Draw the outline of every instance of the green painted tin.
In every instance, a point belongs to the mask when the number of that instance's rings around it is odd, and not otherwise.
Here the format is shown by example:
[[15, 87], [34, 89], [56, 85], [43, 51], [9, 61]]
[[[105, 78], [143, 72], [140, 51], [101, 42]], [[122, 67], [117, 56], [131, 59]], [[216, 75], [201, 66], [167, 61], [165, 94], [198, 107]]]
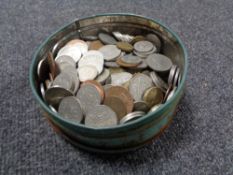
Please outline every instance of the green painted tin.
[[[187, 73], [188, 63], [187, 53], [185, 48], [178, 36], [164, 25], [155, 20], [141, 16], [129, 14], [102, 14], [76, 20], [73, 22], [60, 29], [46, 39], [40, 46], [34, 55], [30, 69], [30, 84], [37, 101], [41, 107], [44, 115], [52, 125], [55, 130], [58, 133], [73, 144], [83, 149], [96, 152], [115, 153], [133, 150], [142, 146], [160, 134], [168, 126], [174, 115], [175, 111], [184, 91], [186, 77]], [[145, 116], [139, 119], [126, 124], [110, 128], [96, 129], [87, 127], [82, 124], [77, 124], [66, 120], [56, 113], [51, 110], [43, 101], [39, 91], [39, 81], [36, 72], [38, 62], [44, 57], [50, 49], [55, 55], [59, 49], [69, 40], [80, 35], [92, 35], [97, 33], [99, 29], [103, 27], [108, 30], [122, 31], [122, 33], [155, 32], [162, 40], [163, 45], [162, 52], [173, 60], [173, 62], [181, 68], [182, 78], [180, 85], [172, 98], [170, 99], [156, 111]]]

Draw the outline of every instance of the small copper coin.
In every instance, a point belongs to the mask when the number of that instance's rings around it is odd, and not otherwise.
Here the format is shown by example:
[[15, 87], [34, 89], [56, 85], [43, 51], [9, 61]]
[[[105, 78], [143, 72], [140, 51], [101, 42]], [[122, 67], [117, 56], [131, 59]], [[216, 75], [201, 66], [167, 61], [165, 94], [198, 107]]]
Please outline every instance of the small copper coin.
[[90, 50], [96, 50], [100, 49], [103, 45], [103, 43], [99, 40], [94, 41], [90, 42], [89, 49]]
[[94, 80], [90, 80], [83, 82], [82, 86], [85, 85], [90, 84], [96, 87], [96, 88], [101, 96], [101, 101], [103, 101], [105, 94], [103, 87], [100, 83]]
[[133, 47], [130, 43], [126, 42], [117, 42], [116, 44], [118, 48], [122, 50], [123, 51], [128, 52], [132, 52], [134, 48]]
[[127, 110], [125, 105], [121, 98], [120, 98], [116, 96], [111, 96], [111, 93], [110, 95], [109, 93], [110, 96], [106, 96], [104, 100], [104, 105], [108, 106], [117, 114], [118, 120], [119, 120], [127, 114]]
[[121, 86], [112, 86], [105, 90], [105, 93], [106, 97], [111, 96], [116, 96], [120, 98], [124, 103], [125, 107], [126, 105], [127, 113], [130, 113], [133, 109], [133, 99], [128, 90]]
[[149, 108], [150, 108], [155, 105], [158, 104], [162, 103], [163, 99], [163, 93], [160, 88], [156, 87], [152, 87], [148, 89], [147, 89], [144, 94], [143, 96], [143, 100], [148, 104]]

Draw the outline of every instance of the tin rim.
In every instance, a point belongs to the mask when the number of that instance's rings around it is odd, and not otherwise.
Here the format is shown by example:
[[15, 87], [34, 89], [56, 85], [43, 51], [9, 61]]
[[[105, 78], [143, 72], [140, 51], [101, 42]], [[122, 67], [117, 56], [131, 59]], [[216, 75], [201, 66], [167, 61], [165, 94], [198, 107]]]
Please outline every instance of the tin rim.
[[[140, 123], [148, 119], [153, 117], [156, 113], [158, 115], [168, 108], [172, 102], [173, 101], [177, 98], [177, 96], [185, 85], [186, 77], [187, 79], [188, 63], [188, 56], [187, 51], [183, 43], [176, 33], [174, 32], [161, 22], [157, 20], [139, 15], [132, 14], [128, 13], [104, 13], [77, 19], [65, 25], [54, 32], [48, 37], [44, 41], [36, 50], [34, 53], [31, 65], [30, 64], [30, 69], [29, 76], [30, 86], [34, 95], [36, 99], [44, 110], [51, 115], [64, 123], [66, 123], [71, 126], [75, 127], [79, 127], [79, 128], [84, 130], [87, 132], [102, 132], [104, 133], [110, 131], [114, 131], [123, 129], [131, 127], [135, 127], [135, 125]], [[83, 124], [81, 124], [66, 120], [61, 116], [50, 109], [44, 102], [39, 95], [36, 89], [35, 84], [34, 75], [33, 75], [37, 65], [36, 64], [36, 58], [39, 52], [48, 41], [58, 32], [76, 21], [89, 19], [97, 17], [102, 17], [105, 16], [132, 16], [141, 18], [149, 20], [160, 25], [161, 26], [169, 33], [175, 38], [182, 50], [184, 55], [184, 68], [182, 80], [175, 93], [169, 100], [155, 111], [147, 114], [140, 118], [134, 121], [127, 123], [123, 125], [118, 125], [113, 127], [97, 128], [88, 127]]]

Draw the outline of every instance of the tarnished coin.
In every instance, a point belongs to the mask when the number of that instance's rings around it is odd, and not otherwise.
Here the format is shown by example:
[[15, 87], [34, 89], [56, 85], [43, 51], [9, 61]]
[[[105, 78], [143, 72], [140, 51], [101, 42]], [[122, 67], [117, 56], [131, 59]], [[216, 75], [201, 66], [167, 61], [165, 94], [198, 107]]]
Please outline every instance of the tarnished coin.
[[57, 111], [53, 106], [49, 105], [49, 108], [55, 113], [57, 113]]
[[104, 64], [106, 67], [113, 68], [119, 68], [120, 66], [114, 61], [108, 61], [104, 62]]
[[80, 67], [77, 69], [79, 77], [79, 80], [82, 82], [89, 80], [94, 80], [98, 74], [98, 72], [96, 68], [97, 67], [95, 67], [91, 65], [87, 65]]
[[99, 75], [102, 72], [103, 68], [104, 61], [102, 53], [98, 51], [92, 50], [93, 51], [89, 51], [83, 55], [83, 56], [80, 60], [78, 64], [78, 67], [86, 66], [88, 65], [96, 67], [96, 68], [98, 72]]
[[101, 48], [103, 46], [104, 46], [100, 40], [95, 40], [97, 41], [92, 41], [89, 46], [89, 50], [97, 50]]
[[148, 52], [152, 50], [154, 47], [154, 46], [151, 42], [147, 41], [139, 41], [135, 43], [134, 46], [135, 51], [139, 52], [140, 53]]
[[112, 44], [113, 45], [117, 43], [116, 39], [110, 35], [105, 33], [100, 33], [99, 32], [98, 37], [104, 44]]
[[58, 106], [61, 100], [65, 97], [69, 96], [73, 96], [73, 93], [70, 91], [61, 87], [57, 86], [53, 86], [46, 90], [45, 95], [45, 101], [49, 104], [53, 106], [53, 107], [57, 109]]
[[85, 84], [87, 85], [82, 85], [77, 93], [77, 97], [80, 101], [82, 108], [85, 113], [85, 114], [91, 109], [95, 106], [101, 104], [101, 100], [102, 100], [101, 96], [99, 92], [95, 86], [91, 84]]
[[81, 122], [83, 118], [83, 114], [80, 102], [77, 98], [73, 96], [69, 96], [62, 99], [59, 105], [58, 109], [58, 113], [63, 117], [69, 120], [79, 123]]
[[50, 69], [46, 58], [42, 58], [44, 59], [40, 60], [37, 66], [37, 74], [39, 78], [41, 81], [45, 81], [48, 77], [48, 75], [50, 71]]
[[158, 110], [161, 105], [162, 107], [162, 104], [158, 104], [156, 105], [155, 105], [151, 108], [149, 112], [153, 112]]
[[89, 84], [95, 86], [99, 93], [101, 97], [101, 103], [103, 101], [105, 94], [104, 90], [101, 84], [98, 82], [94, 80], [87, 80], [89, 81], [85, 81], [82, 85], [85, 85]]
[[90, 41], [94, 41], [98, 39], [98, 36], [90, 35], [86, 35], [80, 34], [80, 38], [83, 40]]
[[176, 65], [172, 65], [169, 73], [168, 80], [168, 85], [172, 85], [173, 83], [174, 78], [176, 73], [176, 71], [178, 67]]
[[78, 39], [74, 39], [70, 41], [65, 45], [69, 46], [73, 46], [76, 47], [80, 49], [82, 54], [86, 53], [88, 50], [88, 46], [86, 42], [82, 40]]
[[51, 76], [52, 74], [52, 79], [53, 79], [58, 75], [59, 71], [58, 67], [53, 57], [53, 54], [50, 52], [49, 51], [47, 57], [47, 61], [49, 68]]
[[146, 113], [150, 110], [150, 109], [146, 102], [142, 101], [135, 101], [134, 104], [133, 111], [142, 111]]
[[133, 47], [130, 43], [126, 42], [118, 42], [117, 41], [116, 46], [123, 51], [128, 52], [132, 52], [134, 48]]
[[103, 54], [104, 58], [104, 60], [108, 61], [112, 61], [119, 57], [121, 53], [121, 50], [119, 49], [114, 45], [106, 45], [102, 47], [98, 50]]
[[163, 93], [160, 88], [156, 87], [152, 87], [148, 89], [147, 89], [144, 94], [143, 96], [143, 100], [148, 104], [149, 108], [150, 108], [155, 105], [158, 104], [162, 103], [164, 95], [163, 97]]
[[146, 59], [148, 66], [152, 69], [157, 72], [166, 72], [170, 70], [172, 66], [172, 62], [170, 58], [169, 58], [164, 55], [160, 54], [154, 54], [156, 53], [149, 55]]
[[62, 73], [58, 74], [52, 83], [52, 86], [57, 86], [61, 87], [70, 91], [73, 91], [74, 89], [74, 82], [73, 82], [71, 77], [67, 74], [64, 72], [60, 72]]
[[177, 88], [178, 87], [174, 87], [170, 93], [168, 95], [166, 101], [167, 101], [172, 98]]
[[78, 47], [67, 45], [63, 47], [59, 50], [59, 51], [57, 55], [57, 57], [62, 55], [66, 55], [72, 57], [70, 58], [74, 58], [72, 59], [77, 63], [81, 57], [81, 55], [82, 53], [80, 48]]
[[131, 112], [133, 109], [133, 99], [129, 92], [124, 87], [118, 86], [113, 86], [108, 88], [105, 90], [105, 94], [106, 98], [108, 96], [115, 96], [120, 98], [124, 103], [126, 107], [127, 111], [127, 113]]
[[56, 56], [55, 60], [57, 64], [61, 64], [61, 63], [65, 62], [74, 67], [75, 69], [76, 67], [76, 63], [70, 56], [64, 55], [62, 55], [57, 57]]
[[167, 92], [165, 91], [169, 88], [168, 87], [167, 83], [166, 83], [160, 78], [158, 74], [153, 71], [151, 73], [150, 71], [150, 76], [152, 80], [156, 87], [157, 86], [159, 88], [164, 92]]
[[104, 100], [104, 105], [108, 106], [117, 114], [118, 120], [119, 120], [127, 114], [127, 109], [124, 103], [124, 101], [122, 101], [122, 99], [116, 96], [111, 96], [111, 93], [110, 95], [109, 93], [110, 96], [106, 96]]
[[145, 39], [145, 37], [141, 35], [138, 35], [136, 36], [132, 39], [131, 44], [134, 44], [139, 41], [144, 41]]
[[147, 40], [151, 42], [156, 46], [157, 50], [157, 52], [160, 52], [161, 48], [161, 42], [158, 36], [154, 34], [150, 33], [152, 34], [147, 34], [146, 37]]
[[145, 116], [145, 112], [141, 111], [136, 111], [128, 114], [120, 120], [120, 124], [128, 123], [129, 122], [137, 119], [143, 116], [144, 114]]
[[131, 64], [135, 64], [139, 65], [142, 61], [142, 59], [140, 57], [132, 55], [133, 54], [129, 54], [122, 56], [121, 59], [123, 62]]
[[177, 86], [178, 84], [180, 72], [180, 68], [177, 68], [174, 78], [173, 83], [173, 87]]
[[121, 72], [119, 73], [112, 73], [111, 76], [111, 84], [114, 85], [122, 85], [127, 82], [132, 78], [132, 74], [131, 74], [127, 72]]
[[133, 76], [134, 77], [130, 80], [129, 91], [130, 93], [133, 97], [135, 101], [142, 101], [143, 95], [145, 91], [146, 90], [151, 87], [153, 86], [153, 85], [152, 81], [150, 77], [146, 75], [141, 73], [138, 73]]
[[95, 128], [99, 128], [112, 127], [117, 125], [118, 123], [118, 121], [116, 113], [109, 107], [105, 105], [97, 105], [92, 107], [87, 113], [85, 117], [85, 119], [84, 124], [89, 127]]
[[110, 73], [109, 69], [105, 68], [101, 74], [96, 78], [96, 81], [103, 85], [104, 83], [105, 85], [106, 80], [110, 77]]
[[125, 70], [124, 69], [119, 67], [120, 68], [109, 68], [110, 74], [117, 73], [125, 72]]
[[141, 63], [128, 63], [123, 61], [121, 57], [119, 57], [118, 59], [117, 57], [116, 63], [121, 66], [123, 67], [130, 68], [136, 67]]

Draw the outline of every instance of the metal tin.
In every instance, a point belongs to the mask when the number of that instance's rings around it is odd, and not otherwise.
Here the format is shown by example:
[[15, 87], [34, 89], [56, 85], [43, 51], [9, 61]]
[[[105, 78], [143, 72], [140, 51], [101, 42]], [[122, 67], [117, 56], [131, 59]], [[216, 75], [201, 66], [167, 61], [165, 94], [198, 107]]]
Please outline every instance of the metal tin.
[[[123, 152], [139, 148], [160, 134], [169, 124], [173, 116], [184, 91], [186, 77], [187, 73], [188, 63], [187, 53], [183, 44], [177, 35], [164, 25], [155, 20], [141, 16], [129, 14], [102, 14], [76, 20], [55, 32], [43, 42], [34, 55], [30, 69], [30, 84], [37, 101], [40, 105], [43, 111], [44, 116], [50, 121], [58, 133], [73, 144], [83, 149], [96, 152], [111, 153]], [[181, 70], [182, 79], [173, 97], [170, 99], [157, 110], [146, 115], [134, 121], [121, 125], [109, 128], [96, 129], [94, 128], [89, 128], [82, 124], [78, 124], [65, 119], [50, 109], [48, 105], [44, 101], [40, 94], [39, 79], [37, 75], [37, 64], [46, 54], [50, 49], [55, 55], [61, 47], [68, 41], [80, 35], [85, 36], [96, 34], [103, 27], [111, 31], [119, 31], [123, 33], [138, 34], [143, 30], [149, 31], [158, 35], [162, 41], [162, 53], [163, 53], [172, 59], [173, 63], [179, 66]]]

